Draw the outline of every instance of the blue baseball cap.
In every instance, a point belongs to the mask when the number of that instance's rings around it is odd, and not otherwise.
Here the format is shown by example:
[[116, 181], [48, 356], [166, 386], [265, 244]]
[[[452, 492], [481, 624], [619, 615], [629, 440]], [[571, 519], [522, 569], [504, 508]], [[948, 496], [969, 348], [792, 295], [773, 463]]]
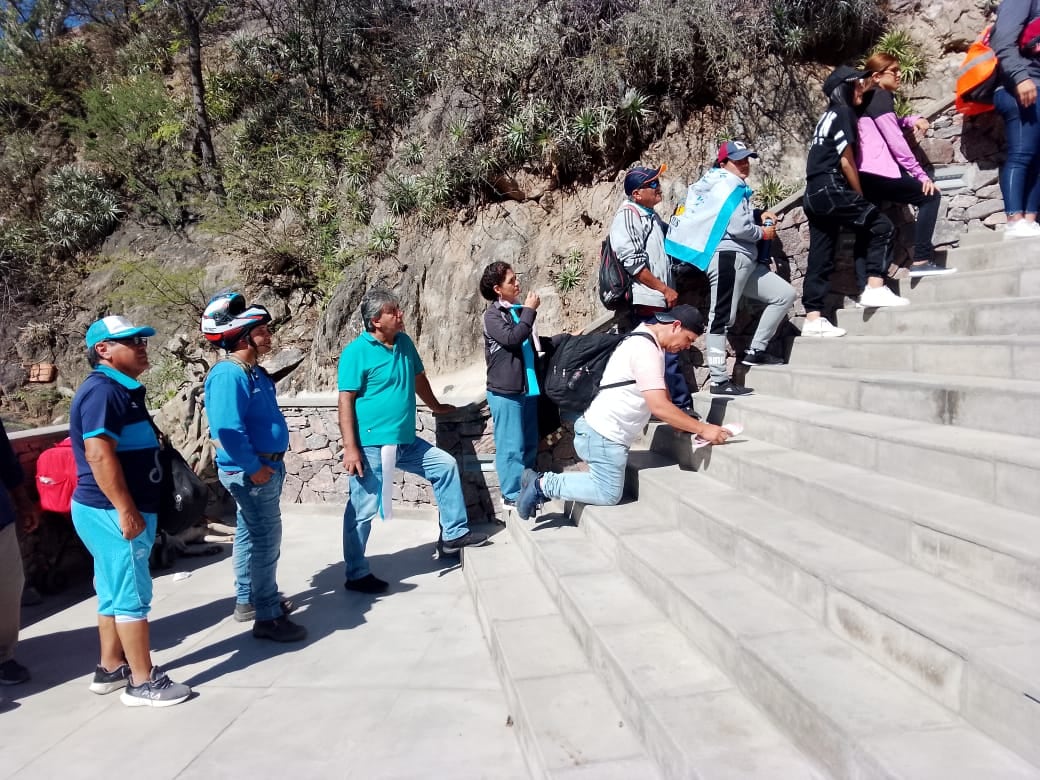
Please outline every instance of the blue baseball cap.
[[135, 326], [125, 317], [118, 315], [109, 315], [93, 323], [86, 332], [86, 345], [88, 349], [92, 348], [102, 341], [128, 338], [134, 336], [141, 336], [148, 337], [153, 336], [157, 333], [153, 328], [146, 326]]
[[662, 164], [659, 168], [645, 167], [637, 167], [630, 170], [626, 174], [624, 182], [624, 191], [628, 197], [635, 191], [658, 179], [661, 174], [667, 170], [667, 164]]
[[755, 151], [750, 149], [741, 141], [730, 140], [726, 141], [721, 144], [718, 152], [717, 159], [720, 164], [728, 160], [739, 161], [750, 157], [757, 158], [760, 156]]

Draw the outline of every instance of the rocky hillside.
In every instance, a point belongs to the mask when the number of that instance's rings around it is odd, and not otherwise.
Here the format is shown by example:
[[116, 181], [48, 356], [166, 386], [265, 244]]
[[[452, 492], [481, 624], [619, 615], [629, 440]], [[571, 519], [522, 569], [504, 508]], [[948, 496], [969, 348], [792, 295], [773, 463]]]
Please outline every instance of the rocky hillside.
[[[663, 0], [518, 3], [512, 11], [486, 12], [447, 2], [328, 3], [329, 16], [314, 19], [298, 8], [258, 0], [240, 8], [189, 2], [159, 4], [140, 16], [41, 33], [14, 52], [9, 35], [0, 51], [2, 165], [6, 178], [0, 198], [0, 261], [7, 286], [0, 335], [0, 406], [5, 416], [51, 419], [86, 370], [79, 346], [87, 323], [118, 308], [159, 327], [149, 389], [165, 397], [212, 359], [200, 346], [193, 324], [208, 295], [225, 286], [241, 287], [277, 314], [282, 354], [276, 356], [283, 390], [330, 390], [339, 349], [358, 332], [357, 304], [369, 286], [384, 285], [401, 294], [409, 326], [431, 371], [450, 371], [480, 359], [478, 276], [488, 261], [507, 260], [543, 293], [542, 332], [578, 327], [599, 314], [593, 279], [598, 247], [619, 199], [621, 171], [635, 162], [669, 163], [664, 208], [670, 208], [704, 168], [720, 138], [745, 137], [761, 152], [751, 182], [768, 202], [799, 187], [806, 139], [822, 103], [818, 81], [835, 61], [855, 61], [887, 30], [917, 59], [923, 76], [905, 97], [920, 105], [948, 93], [960, 54], [983, 26], [984, 8], [969, 0], [818, 3], [788, 1], [695, 4], [697, 15]], [[190, 17], [198, 22], [203, 113], [198, 110]], [[31, 365], [57, 363], [57, 383], [28, 384]]]

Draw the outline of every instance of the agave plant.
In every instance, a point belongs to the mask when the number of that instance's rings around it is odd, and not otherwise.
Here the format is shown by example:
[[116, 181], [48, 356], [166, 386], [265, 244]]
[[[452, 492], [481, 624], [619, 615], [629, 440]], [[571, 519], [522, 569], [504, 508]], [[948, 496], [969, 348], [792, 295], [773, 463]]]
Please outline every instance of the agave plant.
[[531, 146], [530, 127], [525, 118], [519, 115], [515, 115], [504, 124], [502, 134], [507, 151], [512, 158], [520, 160], [524, 159], [529, 155]]
[[650, 107], [650, 98], [637, 89], [633, 87], [627, 89], [621, 98], [618, 107], [618, 113], [626, 122], [639, 126], [646, 120], [653, 116], [653, 111]]
[[62, 167], [48, 178], [43, 221], [44, 232], [49, 245], [67, 250], [74, 250], [89, 247], [105, 236], [117, 224], [121, 212], [115, 194], [108, 189], [101, 177], [70, 165]]
[[404, 149], [403, 156], [404, 160], [407, 165], [415, 166], [422, 163], [425, 153], [425, 145], [422, 141], [412, 140], [407, 143]]
[[388, 219], [373, 227], [368, 240], [368, 250], [374, 254], [379, 254], [384, 255], [393, 253], [397, 248], [399, 240], [399, 235], [396, 223], [392, 220]]
[[887, 32], [881, 36], [872, 50], [872, 53], [885, 53], [895, 58], [898, 62], [902, 77], [902, 81], [910, 87], [917, 83], [925, 76], [926, 66], [926, 57], [921, 47], [909, 33], [904, 30], [897, 29]]
[[603, 149], [606, 145], [606, 135], [615, 129], [614, 112], [609, 106], [599, 106], [597, 107], [584, 107], [571, 121], [571, 136], [578, 145], [584, 148], [593, 147]]

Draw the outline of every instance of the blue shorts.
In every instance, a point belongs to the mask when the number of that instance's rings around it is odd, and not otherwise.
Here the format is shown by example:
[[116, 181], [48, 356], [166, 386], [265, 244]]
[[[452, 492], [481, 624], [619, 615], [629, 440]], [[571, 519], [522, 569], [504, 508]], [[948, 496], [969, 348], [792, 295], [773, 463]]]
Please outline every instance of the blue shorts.
[[124, 620], [141, 620], [148, 615], [152, 598], [152, 580], [149, 568], [149, 558], [156, 534], [157, 518], [156, 513], [142, 513], [146, 529], [133, 540], [125, 540], [120, 529], [118, 510], [92, 507], [73, 501], [71, 512], [75, 530], [94, 559], [95, 587], [98, 598], [98, 614]]

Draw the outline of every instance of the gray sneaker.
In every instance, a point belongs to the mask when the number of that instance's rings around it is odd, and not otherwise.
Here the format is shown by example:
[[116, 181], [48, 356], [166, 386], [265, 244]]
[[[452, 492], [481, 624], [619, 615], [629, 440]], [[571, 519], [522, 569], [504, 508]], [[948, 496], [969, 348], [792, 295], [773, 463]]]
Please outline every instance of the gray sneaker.
[[142, 706], [157, 707], [166, 707], [178, 704], [186, 700], [192, 694], [189, 686], [171, 681], [168, 676], [160, 671], [158, 667], [153, 667], [148, 681], [139, 685], [133, 685], [132, 681], [128, 683], [126, 689], [121, 695], [120, 699], [123, 704], [130, 707]]
[[92, 682], [89, 687], [90, 691], [96, 694], [103, 695], [111, 693], [126, 687], [131, 677], [130, 667], [124, 663], [112, 671], [107, 671], [101, 665], [97, 666]]

